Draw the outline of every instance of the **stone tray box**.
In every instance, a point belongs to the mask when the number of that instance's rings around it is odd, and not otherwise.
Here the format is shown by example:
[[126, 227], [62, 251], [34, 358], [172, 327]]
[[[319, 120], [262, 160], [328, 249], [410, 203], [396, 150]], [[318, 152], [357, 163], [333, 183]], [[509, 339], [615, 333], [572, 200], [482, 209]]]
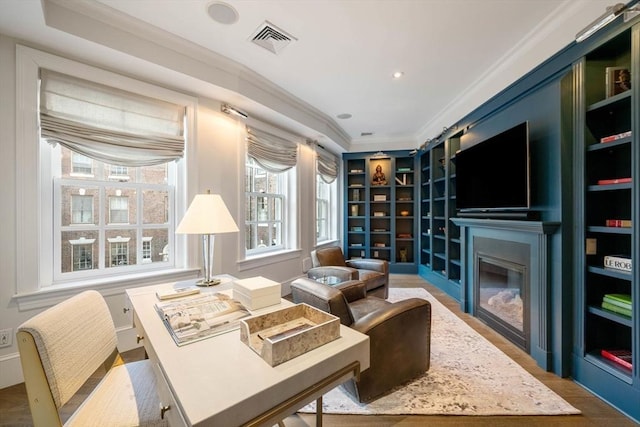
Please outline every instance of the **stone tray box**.
[[233, 284], [233, 298], [242, 303], [248, 310], [255, 310], [272, 305], [280, 304], [281, 298], [281, 284], [261, 276], [244, 279], [235, 280]]
[[340, 337], [340, 323], [339, 318], [303, 303], [265, 314], [242, 319], [240, 323], [241, 341], [247, 345], [267, 362], [271, 367], [276, 366], [336, 339]]

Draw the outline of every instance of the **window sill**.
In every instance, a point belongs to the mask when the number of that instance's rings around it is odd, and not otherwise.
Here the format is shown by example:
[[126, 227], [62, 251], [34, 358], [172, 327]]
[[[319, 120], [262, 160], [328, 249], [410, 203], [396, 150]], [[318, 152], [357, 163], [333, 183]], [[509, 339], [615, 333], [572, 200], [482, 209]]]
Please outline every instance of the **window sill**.
[[74, 295], [84, 290], [93, 289], [100, 291], [103, 296], [122, 294], [126, 289], [166, 282], [192, 279], [198, 277], [200, 270], [192, 268], [182, 269], [165, 270], [161, 272], [128, 275], [124, 276], [93, 280], [95, 281], [85, 280], [79, 282], [63, 284], [46, 287], [34, 292], [25, 293], [14, 295], [12, 299], [17, 302], [18, 310], [23, 311], [37, 309], [47, 308], [65, 300]]
[[238, 271], [250, 270], [256, 268], [274, 264], [275, 263], [286, 261], [299, 258], [302, 252], [300, 249], [295, 249], [291, 250], [285, 250], [256, 255], [238, 262]]

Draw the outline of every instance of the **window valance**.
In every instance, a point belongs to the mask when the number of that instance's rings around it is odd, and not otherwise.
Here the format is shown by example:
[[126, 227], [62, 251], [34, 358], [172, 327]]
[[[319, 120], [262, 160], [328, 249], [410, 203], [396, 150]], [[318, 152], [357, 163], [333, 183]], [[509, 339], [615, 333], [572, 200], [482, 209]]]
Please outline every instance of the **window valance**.
[[322, 148], [318, 147], [316, 149], [316, 157], [317, 171], [323, 181], [329, 184], [335, 181], [338, 175], [339, 169], [339, 161], [337, 157], [331, 153]]
[[156, 165], [181, 158], [185, 152], [184, 128], [185, 106], [178, 105], [44, 69], [41, 69], [40, 110], [40, 125], [42, 138], [53, 144], [58, 143], [71, 150], [91, 158], [111, 164], [133, 167]]
[[252, 158], [266, 170], [275, 173], [283, 172], [295, 166], [297, 162], [298, 143], [275, 135], [252, 126], [247, 126], [247, 153]]

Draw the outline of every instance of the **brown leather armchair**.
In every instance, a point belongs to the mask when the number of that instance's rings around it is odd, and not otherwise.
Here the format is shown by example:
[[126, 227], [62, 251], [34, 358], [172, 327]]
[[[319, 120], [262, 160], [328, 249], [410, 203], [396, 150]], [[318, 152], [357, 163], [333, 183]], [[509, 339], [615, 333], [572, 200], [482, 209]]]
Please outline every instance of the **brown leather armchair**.
[[291, 285], [292, 296], [295, 303], [306, 303], [340, 318], [341, 323], [369, 336], [370, 340], [370, 367], [361, 373], [359, 380], [351, 380], [342, 385], [345, 390], [361, 402], [369, 402], [383, 395], [395, 387], [414, 379], [428, 370], [430, 361], [431, 304], [424, 299], [414, 298], [392, 303], [376, 297], [366, 295], [365, 286], [361, 281], [347, 281], [335, 286], [329, 286], [307, 278], [301, 278], [293, 281]]
[[384, 299], [388, 298], [389, 268], [387, 261], [378, 259], [355, 259], [345, 260], [341, 247], [335, 246], [318, 249], [311, 252], [312, 267], [307, 273], [309, 278], [328, 276], [336, 276], [346, 280], [360, 280], [365, 284], [367, 295], [380, 297]]

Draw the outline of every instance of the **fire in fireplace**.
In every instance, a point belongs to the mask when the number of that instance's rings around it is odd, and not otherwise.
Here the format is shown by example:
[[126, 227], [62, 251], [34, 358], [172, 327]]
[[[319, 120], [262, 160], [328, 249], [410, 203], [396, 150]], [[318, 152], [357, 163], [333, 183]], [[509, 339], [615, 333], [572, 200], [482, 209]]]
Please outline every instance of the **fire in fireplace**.
[[[475, 288], [474, 297], [475, 315], [501, 334], [526, 351], [529, 350], [528, 302], [527, 297], [529, 275], [528, 270], [528, 254], [523, 253], [519, 257], [520, 250], [512, 251], [504, 247], [498, 249], [492, 244], [493, 248], [489, 253], [479, 250], [475, 252]], [[511, 241], [508, 246], [514, 245]]]

